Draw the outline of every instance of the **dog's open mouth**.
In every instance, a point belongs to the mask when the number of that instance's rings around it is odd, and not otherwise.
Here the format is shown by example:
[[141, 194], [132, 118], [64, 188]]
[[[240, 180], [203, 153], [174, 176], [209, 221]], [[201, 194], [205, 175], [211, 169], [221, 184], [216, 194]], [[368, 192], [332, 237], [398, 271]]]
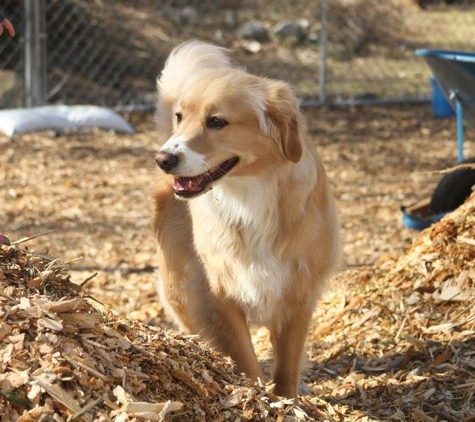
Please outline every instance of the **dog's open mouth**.
[[236, 165], [239, 160], [239, 157], [234, 157], [225, 161], [208, 171], [204, 173], [191, 177], [178, 176], [174, 178], [173, 185], [174, 191], [177, 196], [188, 198], [198, 195], [206, 190], [210, 184], [224, 176]]

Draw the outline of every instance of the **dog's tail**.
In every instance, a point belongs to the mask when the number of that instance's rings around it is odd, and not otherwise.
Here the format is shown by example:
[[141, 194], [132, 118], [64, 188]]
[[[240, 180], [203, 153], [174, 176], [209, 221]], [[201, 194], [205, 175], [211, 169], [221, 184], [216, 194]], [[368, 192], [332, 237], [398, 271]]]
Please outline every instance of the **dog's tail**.
[[158, 97], [156, 117], [160, 132], [167, 138], [171, 135], [173, 124], [173, 118], [174, 108], [181, 94], [199, 75], [203, 70], [207, 70], [223, 68], [228, 68], [233, 66], [225, 48], [220, 47], [200, 41], [189, 41], [174, 48], [166, 62], [160, 76], [157, 80], [158, 92]]

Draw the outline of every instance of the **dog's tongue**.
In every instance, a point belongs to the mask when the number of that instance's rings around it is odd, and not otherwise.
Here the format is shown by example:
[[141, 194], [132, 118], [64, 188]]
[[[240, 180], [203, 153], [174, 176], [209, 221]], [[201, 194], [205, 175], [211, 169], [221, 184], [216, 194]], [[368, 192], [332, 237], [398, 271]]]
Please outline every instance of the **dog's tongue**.
[[173, 182], [173, 187], [175, 191], [191, 191], [189, 192], [198, 191], [201, 189], [201, 184], [205, 175], [203, 174], [197, 176], [191, 177], [176, 177]]

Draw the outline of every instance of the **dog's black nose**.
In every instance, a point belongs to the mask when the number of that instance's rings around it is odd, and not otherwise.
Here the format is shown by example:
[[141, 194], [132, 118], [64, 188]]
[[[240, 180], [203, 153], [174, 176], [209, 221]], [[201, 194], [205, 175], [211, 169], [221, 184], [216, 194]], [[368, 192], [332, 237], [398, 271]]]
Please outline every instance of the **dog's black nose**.
[[160, 168], [166, 172], [170, 172], [173, 168], [177, 166], [178, 162], [178, 157], [175, 155], [170, 153], [164, 152], [158, 152], [155, 156], [155, 160]]

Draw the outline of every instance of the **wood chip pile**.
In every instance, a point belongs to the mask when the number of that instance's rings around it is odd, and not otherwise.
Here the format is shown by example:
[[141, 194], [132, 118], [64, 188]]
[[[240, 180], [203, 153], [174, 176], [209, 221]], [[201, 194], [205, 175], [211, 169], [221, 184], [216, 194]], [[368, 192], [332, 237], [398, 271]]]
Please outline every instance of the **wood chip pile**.
[[336, 420], [447, 421], [475, 421], [475, 280], [475, 194], [463, 206], [420, 234], [408, 252], [396, 260], [382, 256], [378, 265], [345, 272], [337, 278], [335, 293], [327, 295], [315, 318], [315, 326], [311, 333], [313, 370], [310, 381], [315, 383], [314, 393], [328, 401], [330, 412]]
[[91, 304], [92, 300], [81, 293], [81, 287], [70, 282], [68, 275], [57, 261], [31, 253], [14, 245], [0, 245], [0, 421], [108, 421], [172, 420], [177, 421], [266, 420], [296, 420], [310, 419], [303, 410], [290, 402], [280, 400], [262, 387], [255, 385], [238, 373], [232, 362], [202, 345], [194, 338], [189, 338], [99, 311]]

